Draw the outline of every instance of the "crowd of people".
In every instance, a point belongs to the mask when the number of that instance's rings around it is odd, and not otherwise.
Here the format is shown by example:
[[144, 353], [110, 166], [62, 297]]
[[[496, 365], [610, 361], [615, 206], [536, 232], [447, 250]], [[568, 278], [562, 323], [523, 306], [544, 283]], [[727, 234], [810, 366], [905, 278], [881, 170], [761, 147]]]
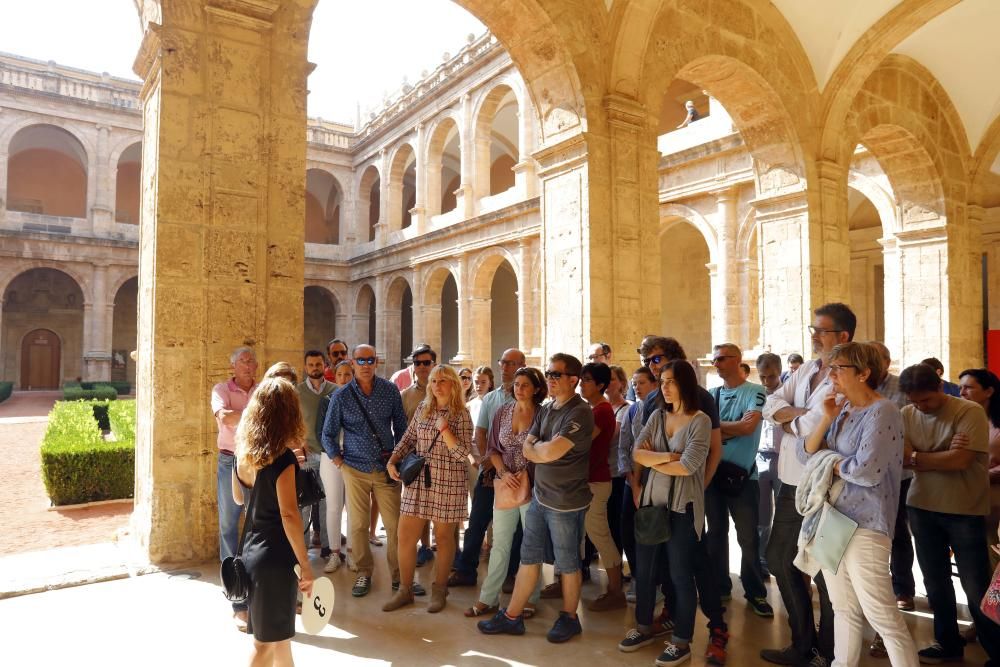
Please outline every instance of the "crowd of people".
[[[243, 499], [252, 498], [244, 554], [253, 584], [247, 604], [233, 603], [234, 618], [255, 638], [253, 664], [286, 664], [295, 630], [296, 591], [310, 592], [313, 576], [307, 546], [312, 532], [328, 575], [344, 566], [356, 573], [351, 595], [362, 598], [372, 591], [377, 518], [382, 522], [392, 593], [381, 608], [389, 614], [428, 594], [414, 578], [417, 567], [435, 561], [427, 612], [445, 610], [450, 587], [479, 587], [475, 603], [462, 612], [485, 634], [523, 635], [541, 597], [561, 600], [561, 609], [546, 638], [558, 644], [582, 633], [579, 605], [594, 613], [634, 607], [634, 624], [617, 645], [626, 654], [664, 640], [656, 665], [678, 665], [691, 657], [698, 606], [709, 622], [705, 662], [725, 665], [729, 639], [726, 603], [735, 592], [730, 573], [730, 522], [739, 547], [739, 582], [749, 613], [774, 618], [765, 586], [773, 577], [788, 618], [790, 645], [760, 650], [761, 661], [778, 665], [857, 666], [863, 650], [901, 666], [962, 661], [968, 633], [960, 632], [952, 571], [953, 557], [978, 638], [992, 665], [1000, 665], [1000, 629], [978, 610], [996, 563], [1000, 509], [1000, 380], [987, 369], [966, 369], [952, 386], [935, 358], [890, 373], [891, 353], [882, 343], [853, 341], [857, 321], [849, 306], [833, 302], [816, 309], [811, 327], [813, 359], [764, 353], [755, 360], [757, 384], [739, 346], [725, 341], [713, 346], [711, 362], [722, 384], [706, 390], [677, 339], [647, 335], [637, 349], [643, 364], [630, 373], [613, 362], [611, 346], [597, 342], [580, 356], [556, 352], [543, 369], [529, 367], [521, 350], [505, 350], [497, 367], [454, 368], [439, 361], [427, 344], [413, 349], [408, 366], [388, 380], [377, 375], [377, 349], [333, 339], [325, 349], [305, 352], [302, 382], [288, 363], [275, 364], [258, 384], [255, 352], [244, 346], [231, 354], [232, 378], [212, 389], [212, 408], [218, 424], [218, 493], [221, 559], [236, 553]], [[918, 650], [901, 613], [915, 609], [914, 555], [919, 563], [933, 619], [933, 643]], [[297, 508], [295, 468], [318, 471], [326, 496], [320, 504]], [[596, 556], [607, 574], [598, 597], [580, 600]], [[542, 564], [553, 565], [555, 581], [543, 587]], [[866, 619], [878, 634], [868, 647], [862, 636]], [[487, 538], [490, 555], [480, 584], [480, 558]], [[813, 610], [813, 583], [819, 599], [818, 619]]]

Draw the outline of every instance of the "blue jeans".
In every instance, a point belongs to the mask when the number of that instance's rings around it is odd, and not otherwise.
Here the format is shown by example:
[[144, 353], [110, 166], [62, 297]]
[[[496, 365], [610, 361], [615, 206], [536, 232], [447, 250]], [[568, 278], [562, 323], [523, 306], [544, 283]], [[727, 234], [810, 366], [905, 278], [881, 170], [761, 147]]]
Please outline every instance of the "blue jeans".
[[759, 493], [758, 514], [759, 558], [762, 568], [766, 568], [766, 557], [765, 552], [770, 536], [775, 503], [779, 486], [778, 473], [778, 454], [771, 451], [758, 452], [757, 461]]
[[[326, 520], [326, 501], [324, 497], [318, 504], [318, 522], [320, 527], [321, 543], [323, 549], [329, 549], [331, 545], [329, 543], [328, 528]], [[307, 537], [306, 544], [310, 544], [308, 537], [309, 531], [316, 517], [311, 516], [315, 513], [315, 505], [306, 507], [300, 509], [300, 513], [303, 521], [304, 533]], [[307, 456], [305, 464], [302, 466], [304, 470], [311, 469], [319, 473], [322, 454], [318, 453], [314, 453], [310, 452]], [[340, 546], [339, 543], [334, 547], [339, 550]]]
[[[235, 555], [238, 546], [239, 536], [239, 521], [244, 507], [234, 502], [232, 490], [232, 477], [235, 464], [235, 456], [219, 452], [218, 456], [217, 469], [217, 500], [219, 520], [220, 540], [220, 561]], [[233, 603], [233, 610], [238, 611], [246, 610], [246, 604], [238, 603]]]
[[693, 514], [690, 510], [684, 513], [670, 512], [671, 536], [667, 542], [659, 545], [636, 544], [637, 564], [636, 589], [637, 596], [636, 613], [637, 629], [648, 633], [652, 624], [657, 582], [668, 575], [670, 581], [669, 594], [664, 600], [675, 623], [673, 635], [675, 641], [690, 641], [693, 636], [698, 599], [698, 591], [695, 578], [695, 562], [704, 556], [694, 529]]
[[1000, 660], [1000, 628], [980, 612], [979, 605], [989, 586], [991, 577], [986, 535], [985, 516], [956, 515], [908, 507], [909, 520], [915, 540], [917, 558], [923, 575], [929, 603], [934, 613], [934, 638], [948, 652], [961, 650], [965, 643], [959, 634], [949, 548], [953, 552], [960, 580], [969, 602], [968, 607], [976, 626], [978, 640], [992, 661]]
[[730, 595], [732, 584], [729, 574], [729, 516], [733, 519], [741, 552], [741, 563], [740, 576], [746, 598], [766, 597], [767, 593], [762, 578], [759, 559], [759, 486], [757, 480], [747, 479], [739, 496], [731, 497], [723, 493], [712, 483], [705, 492], [705, 509], [707, 524], [705, 539], [715, 578], [718, 583], [721, 595]]
[[494, 490], [492, 486], [482, 486], [483, 473], [480, 471], [473, 494], [471, 509], [460, 554], [456, 557], [455, 568], [459, 574], [476, 577], [477, 573], [482, 545], [489, 525], [493, 518]]
[[[563, 574], [572, 574], [580, 570], [580, 546], [584, 533], [584, 524], [587, 508], [570, 511], [556, 511], [542, 505], [533, 498], [524, 517], [523, 536], [521, 551], [521, 565], [540, 565], [546, 561], [547, 556], [551, 556], [557, 572]], [[552, 553], [547, 553], [549, 545]]]

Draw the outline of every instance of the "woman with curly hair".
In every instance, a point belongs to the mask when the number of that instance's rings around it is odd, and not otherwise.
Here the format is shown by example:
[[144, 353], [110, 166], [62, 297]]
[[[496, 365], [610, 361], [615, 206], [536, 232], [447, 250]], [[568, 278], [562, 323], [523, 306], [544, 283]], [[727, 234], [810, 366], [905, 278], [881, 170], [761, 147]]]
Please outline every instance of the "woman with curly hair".
[[[232, 484], [233, 499], [241, 505], [247, 496], [249, 526], [246, 531], [242, 557], [251, 581], [248, 603], [249, 610], [248, 631], [254, 635], [254, 649], [250, 665], [292, 664], [290, 640], [295, 634], [295, 615], [297, 589], [311, 595], [313, 576], [304, 537], [303, 525], [297, 503], [296, 480], [297, 461], [292, 449], [304, 439], [304, 427], [297, 391], [292, 383], [282, 378], [269, 378], [261, 381], [243, 414], [236, 433], [236, 463]], [[302, 570], [298, 580], [293, 569], [297, 563]]]
[[467, 517], [466, 461], [472, 445], [472, 421], [465, 406], [464, 395], [458, 374], [449, 366], [438, 364], [429, 375], [429, 390], [388, 462], [387, 471], [394, 480], [401, 481], [398, 466], [409, 453], [414, 451], [426, 461], [420, 473], [402, 492], [398, 536], [400, 583], [397, 593], [383, 606], [383, 611], [391, 611], [412, 603], [414, 598], [413, 581], [416, 562], [416, 545], [427, 522], [432, 520], [438, 549], [435, 561], [435, 577], [428, 612], [435, 613], [444, 608], [448, 592], [447, 582], [456, 546], [455, 533], [456, 525]]

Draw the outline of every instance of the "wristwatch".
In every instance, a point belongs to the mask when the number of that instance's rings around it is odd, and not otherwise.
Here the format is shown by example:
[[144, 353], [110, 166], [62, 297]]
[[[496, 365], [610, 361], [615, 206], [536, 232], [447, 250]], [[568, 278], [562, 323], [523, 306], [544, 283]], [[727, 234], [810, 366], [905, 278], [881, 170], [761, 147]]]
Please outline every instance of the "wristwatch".
[[909, 465], [912, 469], [917, 467], [917, 450], [912, 450], [909, 460]]

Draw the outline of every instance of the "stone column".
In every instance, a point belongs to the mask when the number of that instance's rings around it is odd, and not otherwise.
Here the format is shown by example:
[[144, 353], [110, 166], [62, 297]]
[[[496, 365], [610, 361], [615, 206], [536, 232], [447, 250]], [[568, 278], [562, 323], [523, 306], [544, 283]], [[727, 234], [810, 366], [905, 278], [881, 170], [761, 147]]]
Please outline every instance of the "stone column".
[[468, 219], [474, 217], [478, 208], [478, 197], [484, 194], [477, 191], [475, 177], [475, 128], [473, 120], [473, 108], [470, 94], [466, 93], [462, 98], [461, 111], [461, 122], [459, 127], [461, 162], [460, 168], [461, 172], [460, 188], [456, 193], [456, 208], [461, 214], [463, 219]]
[[[455, 356], [450, 360], [444, 361], [457, 366], [468, 364], [475, 349], [474, 334], [474, 319], [482, 314], [482, 306], [480, 302], [474, 309], [473, 302], [475, 301], [472, 288], [472, 280], [470, 268], [470, 253], [466, 253], [461, 256], [460, 261], [459, 277], [457, 281], [458, 295], [458, 349]], [[490, 316], [489, 307], [489, 299], [486, 299], [487, 305], [485, 320], [488, 324]]]
[[[542, 219], [541, 268], [544, 356], [561, 350], [578, 354], [599, 335], [616, 350], [633, 350], [644, 333], [657, 330], [659, 312], [647, 305], [660, 302], [657, 206], [657, 158], [654, 130], [644, 107], [631, 100], [616, 96], [604, 99], [608, 119], [606, 135], [599, 134], [606, 129], [595, 121], [585, 136], [579, 133], [543, 147], [533, 155], [540, 165]], [[638, 361], [634, 354], [618, 357], [618, 362], [629, 366]]]
[[426, 126], [421, 122], [416, 128], [415, 153], [415, 206], [410, 210], [411, 218], [411, 225], [419, 236], [427, 231], [428, 225], [426, 205], [427, 193]]
[[531, 252], [531, 238], [521, 238], [518, 242], [518, 263], [520, 271], [517, 277], [518, 290], [517, 297], [518, 308], [519, 336], [518, 347], [526, 355], [530, 355], [537, 344], [537, 340], [533, 335], [537, 318], [534, 295], [530, 277], [534, 259]]
[[[388, 310], [384, 297], [385, 293], [386, 281], [384, 274], [375, 276], [374, 288], [376, 304], [376, 338], [375, 343], [378, 354], [380, 375], [387, 377], [391, 372], [386, 366], [386, 360], [399, 356], [394, 352], [389, 354], [390, 348], [398, 350], [399, 316], [400, 312], [397, 308], [394, 312]], [[395, 346], [389, 341], [396, 339]]]
[[[7, 147], [3, 146], [0, 150], [0, 227], [2, 227], [5, 221], [7, 206], [7, 191], [8, 169], [8, 163], [9, 157], [6, 151]], [[0, 111], [0, 118], [2, 118], [2, 111]]]
[[140, 247], [136, 484], [132, 532], [153, 563], [214, 560], [218, 555], [218, 525], [216, 503], [216, 422], [209, 408], [211, 387], [229, 376], [229, 355], [236, 346], [253, 345], [263, 366], [278, 359], [300, 359], [303, 327], [304, 178], [305, 164], [306, 40], [287, 37], [307, 24], [313, 3], [304, 0], [227, 2], [223, 0], [172, 0], [162, 26], [147, 21], [135, 69], [144, 81], [140, 94], [144, 118], [142, 205]]
[[[114, 220], [114, 175], [110, 167], [110, 154], [109, 137], [111, 128], [107, 125], [97, 124], [97, 142], [96, 157], [94, 161], [93, 188], [92, 221], [95, 234], [100, 235], [106, 235], [112, 231]], [[90, 188], [88, 183], [88, 193]]]
[[111, 325], [113, 317], [113, 301], [108, 292], [107, 267], [103, 265], [94, 265], [91, 284], [92, 300], [84, 305], [83, 340], [84, 363], [83, 376], [85, 381], [110, 380], [112, 332]]
[[902, 281], [901, 253], [897, 239], [893, 237], [878, 239], [883, 248], [884, 304], [884, 344], [888, 347], [893, 360], [899, 366], [899, 370], [904, 367], [902, 364], [905, 357], [905, 340], [903, 318], [903, 310], [904, 288]]
[[[737, 221], [735, 192], [730, 188], [715, 193], [717, 206], [715, 226], [718, 235], [717, 264], [710, 265], [712, 302], [711, 306], [712, 320], [712, 343], [732, 342], [742, 346], [746, 346], [746, 341], [740, 339], [739, 324], [746, 316], [740, 300], [736, 256]], [[708, 354], [711, 350], [697, 350], [697, 354]]]
[[518, 109], [518, 161], [513, 168], [515, 176], [515, 188], [520, 198], [527, 199], [537, 196], [537, 182], [536, 165], [531, 156], [535, 144], [533, 116], [530, 102], [524, 93]]
[[380, 248], [386, 245], [388, 234], [390, 230], [390, 166], [387, 152], [384, 148], [380, 151], [379, 166], [380, 177], [379, 184], [379, 218], [375, 232], [375, 239]]

